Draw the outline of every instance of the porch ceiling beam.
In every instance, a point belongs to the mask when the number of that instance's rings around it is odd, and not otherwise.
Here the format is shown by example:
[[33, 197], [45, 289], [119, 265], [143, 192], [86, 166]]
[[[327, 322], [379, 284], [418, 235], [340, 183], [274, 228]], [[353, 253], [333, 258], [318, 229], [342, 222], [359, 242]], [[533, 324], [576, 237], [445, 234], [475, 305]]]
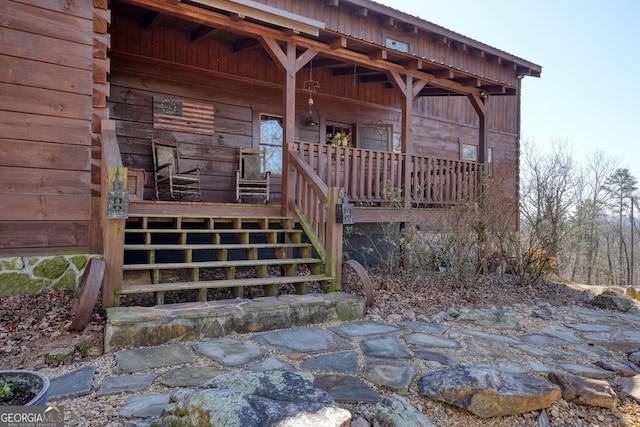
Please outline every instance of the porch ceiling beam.
[[190, 0], [191, 2], [223, 10], [268, 23], [291, 29], [298, 32], [318, 36], [319, 30], [325, 28], [324, 22], [319, 21], [302, 16], [251, 0]]
[[299, 47], [311, 48], [323, 52], [324, 55], [342, 62], [361, 64], [384, 72], [388, 70], [411, 74], [418, 79], [428, 79], [430, 85], [465, 95], [471, 93], [479, 93], [479, 89], [464, 86], [454, 81], [443, 79], [437, 79], [434, 75], [427, 72], [415, 70], [407, 70], [404, 65], [382, 60], [373, 60], [365, 54], [349, 50], [345, 48], [329, 49], [327, 44], [297, 35], [288, 37], [280, 30], [266, 27], [256, 23], [245, 21], [240, 25], [234, 22], [226, 15], [206, 10], [200, 7], [182, 3], [176, 4], [161, 0], [119, 0], [126, 3], [197, 23], [256, 38], [260, 35], [283, 42], [292, 41]]

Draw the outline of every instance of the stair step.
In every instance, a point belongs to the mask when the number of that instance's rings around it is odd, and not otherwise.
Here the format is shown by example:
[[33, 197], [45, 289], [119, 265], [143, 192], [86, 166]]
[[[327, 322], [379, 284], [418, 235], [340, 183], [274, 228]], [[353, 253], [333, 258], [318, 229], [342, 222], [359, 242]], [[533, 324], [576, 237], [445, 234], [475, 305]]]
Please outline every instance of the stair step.
[[293, 217], [284, 216], [266, 217], [243, 216], [239, 217], [235, 216], [215, 216], [211, 217], [201, 216], [185, 216], [177, 217], [173, 215], [143, 214], [138, 215], [130, 215], [127, 221], [128, 224], [142, 222], [147, 224], [152, 223], [161, 223], [172, 222], [180, 224], [187, 223], [231, 224], [236, 228], [242, 229], [243, 225], [266, 225], [268, 229], [271, 224], [283, 225], [281, 224], [289, 224], [293, 221]]
[[116, 295], [120, 295], [140, 293], [158, 292], [188, 290], [222, 288], [227, 288], [253, 286], [263, 286], [283, 284], [290, 284], [310, 282], [323, 282], [332, 280], [332, 276], [320, 275], [311, 275], [307, 276], [291, 276], [258, 278], [232, 279], [192, 282], [182, 282], [140, 285], [125, 285], [120, 289], [115, 290]]
[[246, 233], [251, 234], [282, 233], [298, 234], [302, 233], [302, 230], [296, 229], [154, 229], [156, 228], [148, 229], [135, 229], [127, 228], [125, 233], [142, 233], [165, 234], [187, 234], [191, 233], [196, 234], [242, 234]]
[[172, 244], [125, 244], [124, 247], [125, 250], [139, 251], [144, 250], [205, 250], [228, 249], [267, 249], [290, 248], [306, 248], [311, 247], [311, 244], [299, 243], [257, 243], [255, 244]]
[[247, 267], [298, 264], [313, 264], [322, 263], [322, 260], [317, 258], [301, 258], [297, 259], [269, 259], [247, 260], [217, 261], [190, 262], [178, 263], [169, 262], [165, 263], [135, 264], [127, 264], [123, 265], [123, 270], [127, 271], [140, 270], [173, 269], [198, 268], [213, 268], [236, 267]]

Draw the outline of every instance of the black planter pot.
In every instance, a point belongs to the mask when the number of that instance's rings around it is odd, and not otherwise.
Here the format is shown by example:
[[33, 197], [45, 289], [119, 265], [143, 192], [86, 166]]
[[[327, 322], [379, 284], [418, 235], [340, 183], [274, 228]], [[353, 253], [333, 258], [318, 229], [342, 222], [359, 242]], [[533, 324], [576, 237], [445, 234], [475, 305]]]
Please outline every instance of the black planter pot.
[[[21, 403], [21, 406], [40, 406], [46, 404], [49, 385], [49, 379], [43, 374], [35, 371], [25, 370], [0, 370], [0, 384], [5, 383], [18, 383], [23, 390], [31, 391], [31, 392], [36, 395], [27, 402]], [[2, 401], [0, 401], [0, 405], [3, 405]]]

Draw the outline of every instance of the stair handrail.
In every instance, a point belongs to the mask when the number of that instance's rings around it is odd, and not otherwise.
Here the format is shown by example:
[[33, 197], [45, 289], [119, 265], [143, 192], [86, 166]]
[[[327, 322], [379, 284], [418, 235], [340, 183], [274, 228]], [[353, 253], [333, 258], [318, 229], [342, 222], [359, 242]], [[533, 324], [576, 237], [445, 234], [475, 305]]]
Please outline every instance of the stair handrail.
[[104, 119], [101, 122], [101, 136], [102, 140], [101, 149], [101, 211], [102, 221], [103, 255], [105, 263], [105, 268], [103, 280], [103, 307], [108, 308], [114, 306], [115, 296], [115, 291], [122, 287], [123, 275], [125, 218], [108, 218], [107, 214], [108, 194], [116, 174], [126, 187], [127, 170], [123, 166], [115, 129], [115, 121]]
[[289, 176], [289, 188], [292, 195], [289, 199], [290, 208], [295, 214], [299, 223], [309, 238], [314, 248], [325, 264], [325, 275], [333, 277], [332, 284], [328, 289], [332, 291], [340, 289], [340, 281], [342, 265], [342, 224], [337, 224], [335, 207], [338, 202], [339, 187], [328, 187], [315, 172], [294, 149], [287, 149], [289, 167], [291, 172]]

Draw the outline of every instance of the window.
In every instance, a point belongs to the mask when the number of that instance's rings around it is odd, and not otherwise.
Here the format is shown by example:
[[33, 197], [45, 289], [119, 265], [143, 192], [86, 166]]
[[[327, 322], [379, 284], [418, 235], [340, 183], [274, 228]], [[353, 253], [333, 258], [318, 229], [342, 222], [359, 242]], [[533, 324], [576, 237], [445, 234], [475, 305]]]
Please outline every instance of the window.
[[[334, 136], [339, 132], [345, 134], [352, 135], [352, 129], [351, 125], [338, 123], [328, 123], [326, 126], [326, 143], [330, 143]], [[350, 138], [352, 146], [353, 144], [353, 138]]]
[[474, 162], [478, 160], [478, 145], [462, 144], [462, 160], [470, 161], [474, 161]]
[[409, 44], [405, 42], [399, 41], [388, 37], [386, 38], [386, 42], [385, 44], [387, 48], [389, 48], [403, 52], [408, 53], [409, 49]]
[[282, 117], [260, 114], [260, 137], [259, 148], [265, 151], [267, 169], [274, 174], [282, 174], [283, 152], [283, 122]]
[[488, 148], [487, 159], [487, 170], [488, 176], [492, 177], [494, 172], [493, 167], [493, 148]]

